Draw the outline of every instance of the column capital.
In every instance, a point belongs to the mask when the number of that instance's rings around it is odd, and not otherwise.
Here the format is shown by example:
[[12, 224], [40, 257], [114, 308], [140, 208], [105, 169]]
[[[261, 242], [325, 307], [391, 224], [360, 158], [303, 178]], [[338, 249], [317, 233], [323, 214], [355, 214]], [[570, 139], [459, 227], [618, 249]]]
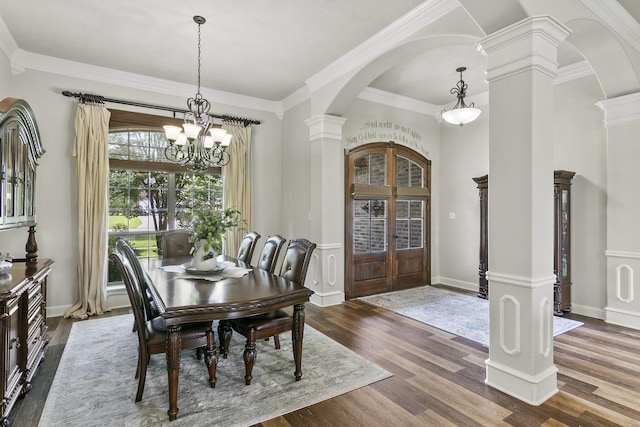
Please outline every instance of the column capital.
[[311, 141], [322, 138], [342, 140], [342, 127], [347, 119], [342, 117], [324, 114], [318, 114], [306, 119], [305, 122], [309, 128], [309, 136]]
[[632, 94], [617, 97], [600, 101], [595, 104], [605, 112], [604, 124], [606, 128], [617, 126], [621, 126], [635, 124], [640, 124], [640, 91]]
[[557, 48], [570, 33], [569, 29], [550, 16], [536, 16], [515, 23], [490, 35], [479, 41], [476, 48], [488, 56], [487, 64], [487, 78], [489, 82], [532, 69], [538, 70], [554, 78], [557, 74]]

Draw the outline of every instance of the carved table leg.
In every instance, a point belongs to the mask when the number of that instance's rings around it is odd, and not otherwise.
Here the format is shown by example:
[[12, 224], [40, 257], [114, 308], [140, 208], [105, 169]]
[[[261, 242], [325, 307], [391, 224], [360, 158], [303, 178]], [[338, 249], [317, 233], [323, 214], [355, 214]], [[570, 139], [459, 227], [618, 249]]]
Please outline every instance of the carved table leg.
[[228, 349], [232, 335], [232, 329], [228, 321], [224, 320], [220, 320], [218, 324], [218, 332], [220, 343], [220, 352], [225, 360], [228, 356]]
[[176, 420], [179, 410], [177, 406], [179, 369], [180, 365], [181, 335], [181, 325], [173, 325], [167, 327], [167, 349], [166, 353], [169, 393], [169, 409], [167, 413], [171, 421]]
[[302, 353], [303, 339], [305, 315], [304, 312], [304, 304], [296, 304], [294, 307], [293, 318], [292, 337], [294, 357], [296, 368], [295, 373], [294, 373], [296, 381], [299, 381], [302, 377], [301, 363], [302, 359]]
[[218, 358], [215, 342], [214, 333], [210, 328], [207, 332], [207, 346], [205, 350], [205, 362], [208, 368], [209, 376], [209, 382], [211, 388], [215, 388], [216, 384], [216, 374]]
[[247, 339], [243, 356], [245, 364], [245, 384], [250, 385], [252, 378], [252, 371], [256, 357], [257, 352], [256, 349], [256, 344], [255, 329], [251, 328], [250, 327]]

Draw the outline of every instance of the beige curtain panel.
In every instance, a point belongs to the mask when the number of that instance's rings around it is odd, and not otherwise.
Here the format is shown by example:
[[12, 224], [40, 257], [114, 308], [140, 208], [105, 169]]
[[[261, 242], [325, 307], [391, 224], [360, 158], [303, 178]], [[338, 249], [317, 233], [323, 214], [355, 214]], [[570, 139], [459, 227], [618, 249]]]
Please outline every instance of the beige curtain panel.
[[222, 174], [224, 178], [224, 208], [234, 208], [241, 212], [244, 222], [244, 230], [227, 230], [223, 253], [235, 257], [237, 254], [240, 242], [245, 232], [251, 229], [251, 187], [250, 159], [251, 145], [251, 127], [247, 127], [224, 123], [222, 127], [229, 133], [233, 135], [231, 142], [228, 148], [231, 160], [228, 165], [222, 167]]
[[77, 198], [78, 232], [78, 282], [77, 301], [67, 311], [64, 316], [82, 319], [89, 316], [103, 314], [107, 309], [106, 301], [107, 225], [108, 199], [108, 175], [109, 171], [108, 148], [109, 111], [101, 105], [79, 104], [75, 118], [76, 140], [73, 155], [76, 159], [76, 166], [78, 186]]

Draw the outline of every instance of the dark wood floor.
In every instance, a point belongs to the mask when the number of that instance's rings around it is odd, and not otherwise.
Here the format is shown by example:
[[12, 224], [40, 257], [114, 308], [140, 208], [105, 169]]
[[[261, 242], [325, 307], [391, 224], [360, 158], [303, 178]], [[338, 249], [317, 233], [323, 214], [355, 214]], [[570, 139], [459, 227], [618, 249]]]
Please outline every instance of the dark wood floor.
[[[263, 423], [263, 427], [308, 426], [627, 426], [640, 426], [640, 331], [610, 325], [601, 321], [574, 315], [569, 317], [585, 322], [583, 326], [554, 338], [555, 363], [559, 370], [558, 381], [559, 392], [541, 406], [533, 407], [500, 392], [484, 384], [487, 349], [472, 341], [455, 336], [421, 323], [354, 299], [338, 306], [322, 308], [307, 304], [306, 320], [309, 325], [391, 372], [392, 377], [351, 392]], [[36, 426], [71, 326], [71, 319], [49, 319], [51, 341], [44, 361], [34, 381], [33, 390], [11, 411], [11, 426]], [[122, 314], [126, 310], [116, 310], [108, 315]]]

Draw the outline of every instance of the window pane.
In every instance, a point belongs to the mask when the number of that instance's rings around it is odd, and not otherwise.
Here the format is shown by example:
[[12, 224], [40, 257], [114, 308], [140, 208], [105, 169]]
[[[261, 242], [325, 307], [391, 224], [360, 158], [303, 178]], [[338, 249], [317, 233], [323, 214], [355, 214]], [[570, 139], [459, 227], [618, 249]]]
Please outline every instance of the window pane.
[[[208, 174], [178, 173], [162, 171], [162, 164], [159, 162], [157, 171], [115, 169], [111, 169], [109, 175], [109, 243], [114, 245], [116, 236], [123, 236], [131, 243], [139, 257], [157, 257], [161, 255], [160, 245], [162, 232], [168, 229], [186, 228], [193, 212], [209, 203], [222, 207], [222, 176]], [[147, 161], [164, 158], [164, 132], [117, 132], [109, 134], [109, 148], [110, 158], [117, 158]], [[109, 283], [122, 281], [114, 265], [109, 262]]]
[[400, 250], [409, 248], [409, 219], [396, 219], [396, 249]]
[[423, 222], [422, 219], [410, 219], [410, 248], [421, 248], [423, 239], [422, 238], [422, 226]]
[[353, 246], [354, 253], [358, 254], [382, 251], [386, 250], [386, 231], [387, 227], [386, 212], [386, 201], [372, 200], [355, 200], [353, 203], [353, 212], [354, 217], [353, 222], [354, 226], [353, 235]]
[[399, 187], [409, 187], [409, 160], [403, 157], [397, 156], [396, 159], [396, 185]]
[[367, 219], [355, 219], [353, 223], [354, 223], [354, 227], [353, 238], [354, 245], [353, 249], [355, 254], [370, 253], [370, 245], [369, 247], [370, 237], [369, 221], [367, 217]]
[[386, 154], [371, 154], [370, 157], [370, 185], [386, 185]]
[[359, 158], [354, 161], [354, 183], [374, 185], [386, 185], [386, 154], [382, 153], [383, 154], [377, 154], [367, 155]]

